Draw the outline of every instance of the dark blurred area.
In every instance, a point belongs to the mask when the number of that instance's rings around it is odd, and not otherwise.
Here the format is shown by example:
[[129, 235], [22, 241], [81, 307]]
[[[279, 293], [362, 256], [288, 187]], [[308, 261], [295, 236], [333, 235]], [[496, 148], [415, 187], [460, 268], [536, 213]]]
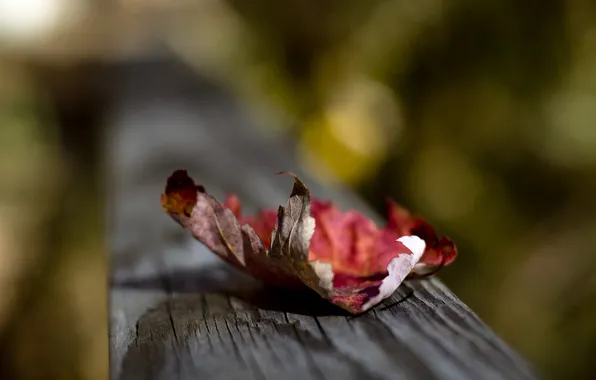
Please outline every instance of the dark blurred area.
[[0, 285], [0, 379], [105, 379], [108, 375], [108, 260], [105, 222], [105, 142], [105, 106], [118, 101], [110, 87], [123, 76], [112, 76], [112, 67], [124, 61], [166, 54], [236, 96], [263, 129], [254, 133], [290, 134], [298, 143], [299, 161], [323, 183], [338, 179], [348, 184], [383, 215], [387, 195], [422, 215], [457, 243], [461, 256], [439, 277], [507, 342], [537, 366], [546, 378], [592, 378], [596, 353], [596, 230], [596, 2], [585, 0], [555, 1], [519, 0], [395, 0], [181, 1], [0, 0]]

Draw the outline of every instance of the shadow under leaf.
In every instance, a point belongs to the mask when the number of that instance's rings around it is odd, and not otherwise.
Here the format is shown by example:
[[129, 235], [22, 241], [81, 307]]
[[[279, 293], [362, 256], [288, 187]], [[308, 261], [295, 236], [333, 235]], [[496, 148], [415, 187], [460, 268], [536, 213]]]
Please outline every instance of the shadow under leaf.
[[223, 264], [213, 264], [201, 268], [183, 269], [177, 269], [170, 272], [148, 276], [112, 281], [111, 286], [116, 288], [146, 290], [161, 290], [175, 294], [197, 294], [217, 293], [236, 298], [249, 304], [261, 309], [313, 316], [350, 316], [353, 315], [320, 297], [317, 293], [308, 288], [298, 289], [291, 289], [269, 286], [249, 276]]

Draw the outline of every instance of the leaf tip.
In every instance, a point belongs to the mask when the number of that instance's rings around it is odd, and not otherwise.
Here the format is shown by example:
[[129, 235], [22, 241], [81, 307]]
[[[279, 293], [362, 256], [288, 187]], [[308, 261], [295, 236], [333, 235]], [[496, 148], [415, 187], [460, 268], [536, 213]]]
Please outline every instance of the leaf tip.
[[197, 191], [204, 192], [204, 187], [196, 185], [193, 179], [189, 177], [186, 170], [176, 170], [168, 179], [166, 185], [164, 194], [161, 195], [161, 205], [165, 212], [172, 214], [189, 216], [197, 201]]
[[284, 174], [289, 175], [293, 177], [297, 177], [297, 176], [294, 172], [286, 170], [285, 171], [281, 171], [274, 174], [276, 175], [280, 175]]
[[289, 196], [297, 196], [310, 195], [309, 189], [307, 187], [294, 172], [290, 171], [281, 171], [274, 174], [279, 175], [284, 174], [292, 176], [294, 179], [294, 184], [291, 195]]

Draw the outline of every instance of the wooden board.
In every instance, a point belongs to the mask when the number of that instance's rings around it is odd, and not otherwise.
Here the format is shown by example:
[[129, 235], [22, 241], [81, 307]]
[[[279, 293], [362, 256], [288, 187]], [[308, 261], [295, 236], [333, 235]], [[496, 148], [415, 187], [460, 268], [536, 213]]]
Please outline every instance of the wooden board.
[[310, 292], [285, 292], [267, 288], [223, 263], [174, 223], [160, 209], [159, 198], [167, 177], [174, 169], [185, 168], [218, 197], [225, 191], [233, 191], [239, 194], [248, 212], [285, 203], [291, 188], [291, 180], [272, 174], [287, 169], [297, 172], [318, 197], [333, 199], [343, 208], [355, 208], [378, 220], [378, 216], [348, 190], [319, 184], [300, 168], [292, 154], [293, 145], [274, 136], [266, 136], [251, 124], [239, 106], [214, 86], [197, 80], [186, 69], [168, 62], [125, 64], [110, 73], [113, 85], [106, 121], [107, 131], [106, 150], [109, 178], [109, 224], [112, 265], [110, 318], [111, 378], [115, 380], [157, 379], [161, 380], [230, 379], [471, 379], [537, 379], [535, 371], [504, 343], [465, 305], [437, 279], [409, 281], [381, 306], [361, 316], [348, 316]]

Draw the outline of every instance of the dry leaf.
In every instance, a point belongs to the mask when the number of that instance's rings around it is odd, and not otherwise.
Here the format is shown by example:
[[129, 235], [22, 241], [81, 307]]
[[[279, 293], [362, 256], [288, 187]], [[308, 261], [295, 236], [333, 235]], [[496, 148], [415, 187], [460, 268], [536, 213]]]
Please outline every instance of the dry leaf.
[[294, 175], [294, 185], [287, 204], [277, 210], [264, 210], [254, 217], [242, 217], [240, 201], [232, 194], [221, 204], [193, 181], [184, 170], [177, 170], [168, 180], [162, 202], [163, 209], [215, 253], [231, 264], [270, 284], [291, 287], [308, 286], [326, 299], [352, 313], [359, 313], [368, 309], [390, 296], [407, 276], [434, 273], [440, 268], [451, 263], [457, 254], [456, 246], [447, 237], [439, 238], [433, 228], [423, 220], [415, 217], [392, 201], [389, 204], [388, 226], [378, 229], [370, 219], [354, 211], [341, 212], [330, 202], [312, 200], [310, 192], [301, 180]]

